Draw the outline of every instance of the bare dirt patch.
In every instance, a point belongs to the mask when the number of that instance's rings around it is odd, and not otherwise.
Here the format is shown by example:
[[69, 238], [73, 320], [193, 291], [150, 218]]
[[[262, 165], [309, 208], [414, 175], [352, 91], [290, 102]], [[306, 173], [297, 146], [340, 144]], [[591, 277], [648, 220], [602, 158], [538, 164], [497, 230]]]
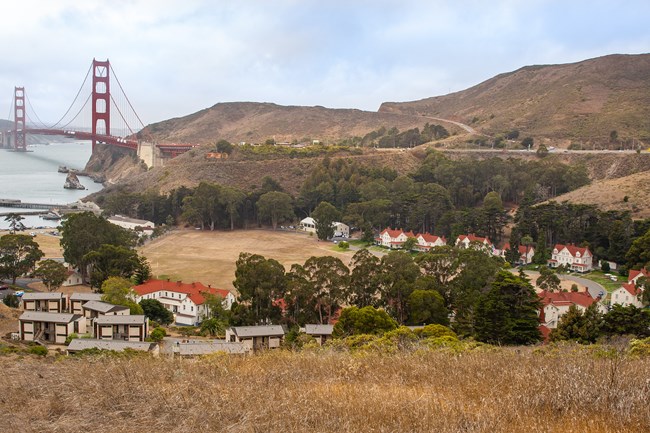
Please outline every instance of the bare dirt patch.
[[188, 282], [197, 281], [217, 287], [228, 289], [232, 289], [235, 272], [235, 263], [241, 251], [257, 254], [280, 261], [288, 270], [293, 263], [304, 263], [310, 256], [324, 256], [329, 255], [338, 257], [347, 265], [353, 255], [352, 251], [342, 252], [335, 251], [331, 242], [321, 242], [303, 232], [296, 232], [261, 230], [239, 230], [230, 232], [214, 231], [180, 230], [153, 241], [139, 250], [149, 260], [154, 275]]

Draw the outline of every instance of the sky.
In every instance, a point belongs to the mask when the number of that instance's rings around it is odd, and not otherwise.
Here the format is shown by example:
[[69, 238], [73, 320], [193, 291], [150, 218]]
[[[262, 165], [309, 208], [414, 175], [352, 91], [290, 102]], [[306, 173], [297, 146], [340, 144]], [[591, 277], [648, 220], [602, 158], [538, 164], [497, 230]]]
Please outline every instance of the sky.
[[144, 124], [187, 115], [220, 102], [248, 101], [376, 111], [384, 101], [409, 101], [463, 90], [503, 72], [511, 71], [527, 65], [569, 63], [614, 53], [635, 54], [650, 52], [650, 0], [607, 1], [501, 0], [480, 1], [396, 0], [274, 0], [117, 0], [107, 1], [83, 0], [20, 0], [0, 4], [0, 40], [3, 46], [0, 61], [0, 119], [10, 113], [14, 86], [25, 86], [30, 108], [46, 123], [55, 123], [69, 107], [81, 85], [93, 59], [110, 60], [112, 68]]

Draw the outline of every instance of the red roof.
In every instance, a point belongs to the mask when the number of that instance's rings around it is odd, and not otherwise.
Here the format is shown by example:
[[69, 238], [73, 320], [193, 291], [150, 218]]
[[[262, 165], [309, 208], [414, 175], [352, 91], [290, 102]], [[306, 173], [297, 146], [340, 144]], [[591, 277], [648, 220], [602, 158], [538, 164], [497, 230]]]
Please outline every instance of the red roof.
[[434, 243], [439, 239], [441, 239], [446, 244], [446, 240], [443, 236], [442, 238], [438, 236], [430, 234], [426, 232], [425, 233], [421, 233], [417, 236], [419, 237], [421, 236], [424, 240], [426, 242], [430, 243]]
[[459, 235], [458, 238], [461, 241], [463, 241], [468, 238], [469, 242], [478, 242], [483, 243], [488, 242], [486, 243], [491, 244], [490, 240], [488, 238], [475, 236], [474, 234], [469, 234], [467, 235]]
[[388, 233], [391, 238], [396, 238], [403, 233], [404, 233], [402, 229], [396, 230], [398, 229], [394, 230], [389, 228], [385, 228], [380, 234], [380, 236], [384, 234], [384, 233]]
[[627, 284], [622, 284], [622, 288], [623, 288], [629, 293], [633, 296], [637, 296], [641, 293], [641, 289], [636, 287], [635, 284], [631, 283], [625, 283]]
[[[524, 245], [519, 245], [518, 250], [521, 256], [526, 255], [526, 246]], [[511, 247], [509, 243], [506, 243], [503, 248], [504, 251], [510, 250]], [[528, 248], [528, 252], [532, 251], [534, 247], [530, 246]]]
[[590, 256], [591, 255], [592, 255], [589, 249], [585, 247], [578, 247], [572, 244], [565, 245], [561, 244], [556, 244], [554, 248], [555, 249], [559, 252], [566, 248], [573, 257], [576, 257], [576, 255], [579, 251], [581, 257], [585, 257], [584, 256], [588, 251]]
[[553, 292], [544, 290], [538, 294], [544, 307], [550, 304], [559, 305], [563, 305], [574, 304], [582, 306], [586, 308], [598, 300], [591, 296], [588, 291], [580, 292]]
[[220, 296], [224, 298], [231, 292], [224, 289], [218, 289], [204, 286], [201, 282], [183, 283], [179, 281], [175, 282], [164, 280], [151, 279], [140, 285], [133, 287], [133, 290], [140, 296], [160, 291], [166, 291], [187, 294], [190, 299], [197, 305], [202, 305], [205, 301], [204, 293], [208, 293]]
[[638, 277], [643, 276], [647, 278], [650, 278], [650, 272], [645, 268], [644, 268], [640, 270], [630, 270], [629, 273], [628, 282], [635, 280]]

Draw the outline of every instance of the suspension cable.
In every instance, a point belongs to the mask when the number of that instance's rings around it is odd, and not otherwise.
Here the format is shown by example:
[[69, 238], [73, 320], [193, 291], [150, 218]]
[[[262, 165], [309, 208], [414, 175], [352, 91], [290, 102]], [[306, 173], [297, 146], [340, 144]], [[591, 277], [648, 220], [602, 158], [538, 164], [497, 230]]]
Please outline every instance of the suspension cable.
[[111, 94], [110, 96], [111, 100], [114, 104], [115, 107], [120, 115], [126, 126], [126, 127], [131, 134], [135, 134], [134, 133], [121, 111], [119, 107], [119, 106]]
[[13, 97], [11, 101], [9, 113], [6, 119], [9, 120], [11, 119], [11, 115], [14, 110], [15, 97], [14, 99]]
[[[73, 101], [63, 116], [54, 124], [49, 128], [53, 129], [63, 121], [72, 108], [84, 87], [85, 84], [92, 69], [93, 64], [91, 63], [82, 84], [77, 93]], [[72, 122], [70, 122], [63, 126], [63, 128], [64, 128], [70, 124]], [[73, 120], [77, 117], [79, 113], [73, 117]], [[87, 102], [87, 99], [85, 104], [84, 102], [84, 107]]]
[[[124, 91], [120, 82], [119, 79], [115, 73], [114, 68], [113, 70], [112, 65], [109, 64], [111, 71], [117, 82], [120, 89], [126, 100], [126, 101], [140, 123], [140, 127], [144, 128], [145, 126], [141, 120], [137, 113], [133, 107], [128, 97]], [[131, 130], [130, 126], [128, 130]]]
[[33, 113], [36, 118], [41, 125], [45, 128], [49, 128], [40, 118], [33, 107], [30, 100], [29, 99], [29, 98], [26, 93], [25, 96], [27, 103], [30, 109], [30, 112]]
[[92, 95], [92, 93], [90, 93], [82, 106], [73, 118], [66, 124], [61, 126], [61, 127], [59, 128], [64, 129], [72, 123], [79, 115], [86, 106]]

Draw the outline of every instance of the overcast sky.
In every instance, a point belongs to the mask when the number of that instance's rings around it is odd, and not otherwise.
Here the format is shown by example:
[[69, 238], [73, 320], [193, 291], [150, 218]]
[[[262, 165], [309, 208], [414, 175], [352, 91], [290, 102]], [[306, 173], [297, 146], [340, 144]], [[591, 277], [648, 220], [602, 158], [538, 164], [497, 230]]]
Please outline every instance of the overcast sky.
[[0, 118], [9, 114], [14, 85], [25, 86], [31, 104], [46, 123], [58, 120], [74, 98], [93, 59], [109, 59], [124, 89], [145, 124], [189, 114], [220, 102], [242, 101], [271, 102], [283, 105], [300, 105], [377, 110], [382, 101], [408, 101], [460, 91], [500, 73], [514, 70], [526, 65], [568, 63], [613, 53], [650, 53], [650, 0], [617, 2], [592, 0], [450, 1], [258, 0], [170, 1], [19, 0], [1, 2], [0, 39], [3, 48], [0, 60]]

